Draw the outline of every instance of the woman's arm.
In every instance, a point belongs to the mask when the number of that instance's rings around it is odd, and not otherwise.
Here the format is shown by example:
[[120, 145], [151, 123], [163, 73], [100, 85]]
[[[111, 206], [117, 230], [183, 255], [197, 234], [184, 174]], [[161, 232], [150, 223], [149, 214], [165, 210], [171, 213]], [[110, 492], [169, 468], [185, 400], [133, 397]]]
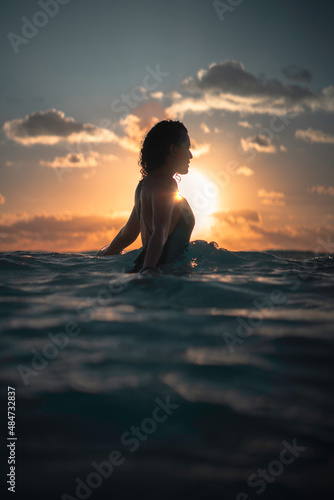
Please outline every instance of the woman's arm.
[[119, 232], [104, 252], [100, 254], [99, 251], [97, 255], [103, 255], [101, 256], [120, 254], [122, 250], [134, 242], [138, 236], [140, 232], [140, 225], [136, 209], [134, 204], [132, 212], [126, 224]]
[[143, 268], [148, 267], [155, 267], [160, 259], [163, 249], [168, 237], [170, 226], [175, 200], [175, 196], [177, 189], [177, 184], [175, 179], [170, 179], [162, 186], [154, 190], [152, 194], [153, 223], [152, 232], [148, 245], [143, 265]]

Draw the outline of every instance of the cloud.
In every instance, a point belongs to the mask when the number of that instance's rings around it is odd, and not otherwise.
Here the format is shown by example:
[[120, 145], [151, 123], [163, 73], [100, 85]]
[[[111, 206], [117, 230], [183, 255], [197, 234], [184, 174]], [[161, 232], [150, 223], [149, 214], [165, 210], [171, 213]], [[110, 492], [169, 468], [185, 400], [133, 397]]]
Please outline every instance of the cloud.
[[50, 109], [45, 111], [35, 112], [22, 119], [16, 119], [7, 122], [3, 125], [3, 129], [8, 139], [12, 140], [25, 146], [29, 146], [36, 144], [54, 145], [62, 141], [66, 141], [71, 143], [78, 142], [118, 142], [118, 138], [112, 131], [98, 127], [88, 123], [87, 124], [75, 121], [74, 118], [66, 117], [64, 113], [55, 109]]
[[277, 80], [267, 80], [257, 77], [246, 71], [243, 64], [237, 61], [227, 60], [218, 64], [213, 63], [206, 69], [199, 70], [196, 77], [188, 77], [183, 83], [185, 88], [191, 91], [208, 90], [220, 91], [237, 95], [250, 96], [284, 97], [291, 101], [297, 101], [301, 99], [315, 95], [309, 90], [297, 85], [285, 85]]
[[[1, 246], [3, 251], [25, 250], [60, 251], [58, 252], [96, 250], [112, 240], [128, 218], [116, 213], [109, 216], [91, 215], [72, 215], [67, 213], [55, 215], [38, 214], [30, 217], [25, 211], [1, 215], [0, 220], [0, 226]], [[233, 251], [244, 250], [288, 249], [313, 250], [320, 246], [321, 241], [328, 242], [328, 235], [334, 234], [334, 227], [331, 223], [329, 218], [322, 224], [305, 225], [301, 226], [287, 225], [274, 228], [265, 226], [262, 222], [260, 214], [255, 210], [247, 209], [213, 213], [214, 224], [207, 237], [208, 241], [216, 241], [220, 247]], [[141, 243], [137, 240], [128, 250], [141, 247]], [[329, 252], [325, 247], [322, 252]]]
[[312, 111], [323, 110], [334, 112], [334, 86], [330, 86], [320, 91], [314, 91], [296, 84], [285, 84], [277, 80], [271, 80], [256, 77], [246, 70], [241, 62], [231, 60], [227, 60], [220, 63], [212, 63], [208, 68], [199, 70], [196, 76], [190, 76], [183, 81], [185, 92], [189, 94], [172, 104], [166, 111], [172, 116], [182, 116], [187, 112], [198, 114], [213, 110], [226, 110], [232, 112], [238, 112], [242, 114], [268, 114], [280, 116], [289, 113], [299, 114], [308, 109]]
[[238, 175], [242, 175], [246, 177], [249, 177], [253, 175], [254, 173], [254, 171], [250, 168], [247, 166], [241, 166], [236, 170], [236, 174]]
[[[63, 112], [52, 109], [47, 111], [33, 113], [23, 119], [13, 120], [4, 124], [3, 128], [7, 137], [25, 146], [36, 144], [53, 145], [65, 140], [69, 143], [80, 142], [111, 142], [128, 151], [138, 154], [144, 137], [149, 130], [160, 119], [145, 112], [142, 117], [132, 114], [128, 115], [119, 121], [117, 133], [89, 124], [84, 124], [77, 122], [72, 118], [67, 118]], [[96, 152], [90, 152], [86, 155], [74, 151], [63, 157], [56, 157], [51, 161], [40, 160], [40, 165], [55, 168], [73, 168], [96, 167], [98, 162], [115, 160], [117, 156], [111, 155], [103, 155]], [[198, 157], [210, 151], [210, 144], [199, 144], [192, 138], [193, 156]]]
[[280, 149], [279, 147], [280, 151], [285, 152], [287, 152], [287, 148], [283, 145], [280, 145]]
[[[30, 146], [34, 144], [54, 145], [62, 141], [69, 143], [111, 143], [116, 144], [122, 148], [137, 154], [145, 135], [148, 131], [159, 119], [153, 116], [139, 118], [138, 116], [131, 114], [120, 120], [117, 133], [108, 129], [89, 124], [77, 122], [72, 118], [65, 117], [65, 113], [53, 109], [42, 112], [36, 112], [29, 115], [22, 119], [13, 120], [5, 123], [3, 129], [8, 138], [25, 146]], [[95, 166], [97, 157], [95, 157], [91, 153], [84, 158], [82, 154], [76, 152], [61, 159], [60, 157], [55, 158], [56, 165], [51, 162], [41, 162], [42, 165], [66, 167], [72, 166], [83, 167]]]
[[250, 209], [246, 210], [240, 210], [239, 216], [233, 211], [224, 213], [222, 212], [214, 214], [214, 222], [207, 236], [208, 241], [216, 241], [220, 247], [225, 248], [231, 251], [242, 251], [277, 249], [306, 250], [328, 253], [328, 236], [334, 232], [334, 227], [328, 219], [323, 224], [297, 225], [286, 224], [274, 228], [272, 221], [269, 227], [262, 222], [261, 217], [257, 212]]
[[268, 137], [264, 135], [258, 134], [257, 136], [245, 138], [241, 138], [241, 146], [244, 152], [250, 149], [254, 149], [258, 151], [258, 152], [271, 153], [275, 153], [277, 149], [275, 145], [273, 145]]
[[208, 126], [204, 123], [203, 122], [200, 126], [200, 127], [203, 131], [203, 132], [208, 134], [209, 132], [210, 134], [210, 130]]
[[120, 120], [120, 125], [125, 133], [124, 136], [119, 138], [119, 143], [123, 148], [132, 152], [138, 153], [142, 142], [145, 136], [148, 131], [153, 125], [160, 120], [156, 117], [150, 117], [149, 120], [145, 119], [142, 119], [135, 115], [129, 113], [125, 118]]
[[163, 98], [164, 96], [163, 92], [159, 91], [154, 93], [153, 94], [152, 92], [150, 96], [155, 99], [159, 99], [159, 100]]
[[151, 98], [160, 100], [164, 98], [175, 99], [173, 100], [181, 99], [183, 95], [176, 91], [171, 90], [173, 91], [168, 91], [164, 93], [165, 92], [160, 91], [148, 93]]
[[252, 129], [253, 127], [249, 122], [245, 121], [238, 121], [237, 124], [242, 127], [247, 128], [248, 128]]
[[326, 245], [328, 241], [328, 235], [333, 234], [334, 226], [327, 223], [322, 224], [300, 225], [286, 225], [282, 227], [274, 228], [269, 228], [257, 225], [250, 224], [249, 229], [262, 238], [259, 248], [265, 243], [265, 247], [268, 249], [272, 248], [283, 249], [292, 249], [307, 250], [322, 253], [328, 253], [328, 244]]
[[269, 192], [263, 189], [259, 189], [261, 190], [258, 190], [257, 194], [260, 199], [261, 203], [265, 205], [281, 205], [281, 206], [285, 205], [285, 197], [284, 193], [277, 192], [271, 191]]
[[88, 168], [95, 167], [99, 164], [97, 163], [113, 161], [117, 159], [116, 155], [108, 154], [103, 154], [96, 152], [91, 151], [86, 157], [84, 154], [80, 153], [69, 154], [64, 157], [56, 157], [51, 161], [46, 161], [40, 160], [40, 165], [49, 167], [54, 168]]
[[5, 203], [5, 199], [3, 195], [1, 193], [0, 195], [0, 205]]
[[169, 95], [171, 98], [176, 99], [180, 99], [182, 98], [182, 94], [180, 94], [180, 93], [176, 91], [172, 91]]
[[297, 114], [303, 111], [302, 106], [295, 106], [289, 109], [281, 105], [282, 101], [279, 100], [279, 105], [273, 106], [267, 99], [239, 96], [231, 94], [223, 94], [217, 95], [206, 94], [196, 97], [187, 97], [174, 103], [166, 109], [168, 115], [175, 118], [182, 117], [189, 112], [195, 114], [208, 113], [213, 110], [234, 112], [238, 112], [242, 114], [256, 114], [285, 115], [289, 112]]
[[330, 186], [326, 186], [316, 185], [318, 186], [314, 186], [309, 190], [311, 193], [324, 194], [334, 196], [334, 187]]
[[311, 72], [308, 70], [300, 67], [296, 65], [288, 65], [282, 68], [282, 72], [287, 79], [295, 81], [299, 81], [309, 83], [311, 82], [312, 76]]
[[222, 211], [216, 212], [211, 216], [213, 217], [221, 222], [227, 223], [231, 225], [241, 224], [246, 221], [260, 222], [260, 216], [256, 210], [250, 209], [242, 209], [238, 210]]
[[0, 217], [0, 234], [6, 235], [5, 239], [1, 246], [5, 245], [8, 251], [21, 249], [33, 250], [64, 251], [97, 249], [112, 239], [126, 222], [127, 217], [121, 216], [114, 214], [108, 217], [96, 215], [72, 215], [67, 213], [55, 215], [48, 215], [43, 213], [30, 216], [25, 212], [18, 212], [15, 214], [5, 214]]
[[319, 130], [314, 130], [311, 128], [306, 129], [308, 130], [296, 130], [295, 135], [295, 137], [309, 143], [327, 143], [334, 144], [334, 135], [327, 134]]
[[191, 151], [194, 158], [197, 158], [205, 154], [209, 153], [210, 149], [210, 144], [208, 143], [199, 144], [194, 138], [191, 138]]

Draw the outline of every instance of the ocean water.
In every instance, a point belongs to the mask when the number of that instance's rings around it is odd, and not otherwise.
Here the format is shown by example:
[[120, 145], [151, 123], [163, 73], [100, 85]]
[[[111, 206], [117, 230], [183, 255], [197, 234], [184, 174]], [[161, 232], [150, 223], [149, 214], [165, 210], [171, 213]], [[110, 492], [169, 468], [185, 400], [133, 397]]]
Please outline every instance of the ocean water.
[[[7, 493], [17, 499], [128, 499], [136, 497], [152, 499], [182, 498], [247, 500], [257, 498], [275, 500], [334, 499], [334, 400], [333, 396], [334, 352], [333, 324], [334, 270], [333, 255], [278, 251], [258, 252], [230, 252], [213, 243], [198, 240], [190, 243], [184, 258], [159, 276], [127, 274], [140, 249], [115, 256], [97, 257], [94, 252], [78, 253], [12, 252], [0, 253], [1, 337], [1, 432], [5, 438], [7, 432], [6, 403], [8, 385], [16, 390], [15, 464], [16, 494]], [[2, 488], [9, 465], [4, 461]], [[7, 457], [9, 450], [2, 439], [2, 450]]]

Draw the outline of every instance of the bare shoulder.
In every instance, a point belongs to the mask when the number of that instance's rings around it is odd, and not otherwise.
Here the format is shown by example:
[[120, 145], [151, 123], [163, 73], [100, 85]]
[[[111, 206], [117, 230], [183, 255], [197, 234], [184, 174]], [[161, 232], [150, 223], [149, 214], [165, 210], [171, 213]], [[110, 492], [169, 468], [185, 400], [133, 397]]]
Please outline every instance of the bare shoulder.
[[144, 198], [149, 199], [147, 198], [155, 199], [164, 198], [165, 196], [169, 197], [175, 194], [178, 190], [178, 186], [176, 180], [173, 178], [165, 178], [159, 177], [155, 178], [154, 177], [150, 178], [146, 178], [139, 182], [136, 190], [135, 197], [136, 201], [140, 193], [140, 188], [142, 187], [143, 194]]
[[141, 179], [138, 183], [136, 188], [135, 191], [135, 202], [136, 204], [139, 198], [140, 193], [143, 186], [143, 179]]
[[152, 186], [152, 192], [156, 192], [155, 193], [159, 192], [170, 193], [174, 193], [178, 190], [178, 186], [176, 180], [173, 178], [160, 178], [155, 180]]

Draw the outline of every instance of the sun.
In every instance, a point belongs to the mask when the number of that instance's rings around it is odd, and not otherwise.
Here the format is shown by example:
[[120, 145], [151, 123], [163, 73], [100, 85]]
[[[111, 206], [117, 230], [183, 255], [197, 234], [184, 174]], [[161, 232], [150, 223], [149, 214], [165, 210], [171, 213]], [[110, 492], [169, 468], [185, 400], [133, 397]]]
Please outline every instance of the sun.
[[208, 227], [210, 216], [213, 213], [218, 210], [219, 206], [220, 192], [219, 187], [213, 180], [206, 176], [196, 169], [191, 168], [188, 174], [182, 176], [179, 185], [179, 193], [187, 199], [194, 213], [197, 227]]

